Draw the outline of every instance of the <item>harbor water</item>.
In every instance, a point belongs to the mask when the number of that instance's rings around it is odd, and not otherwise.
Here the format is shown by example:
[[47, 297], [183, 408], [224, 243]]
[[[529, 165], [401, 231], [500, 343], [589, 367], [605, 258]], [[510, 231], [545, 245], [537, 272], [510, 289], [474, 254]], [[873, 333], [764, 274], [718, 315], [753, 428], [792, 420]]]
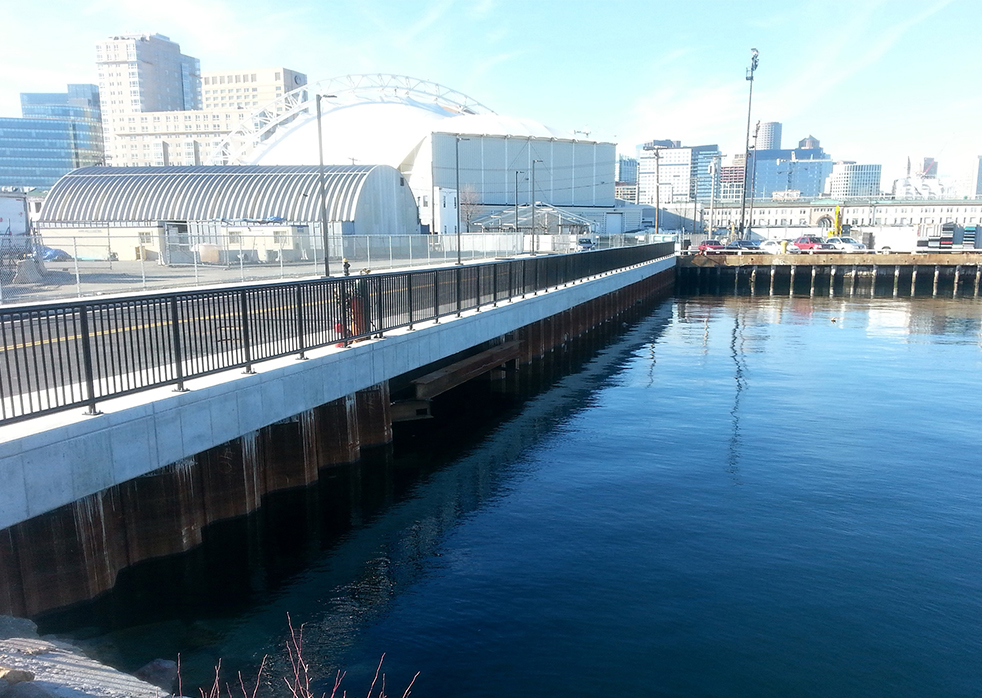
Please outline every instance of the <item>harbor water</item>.
[[469, 384], [437, 400], [434, 420], [398, 426], [393, 452], [331, 472], [316, 488], [274, 495], [257, 515], [212, 527], [199, 550], [127, 569], [114, 592], [88, 605], [42, 619], [42, 629], [72, 637], [106, 660], [129, 670], [154, 657], [181, 657], [185, 687], [208, 683], [219, 658], [231, 682], [237, 670], [251, 676], [267, 654], [265, 682], [278, 685], [289, 671], [287, 613], [299, 629], [318, 693], [330, 692], [336, 670], [346, 671], [342, 689], [366, 692], [383, 653], [387, 695], [400, 695], [418, 671], [412, 696], [702, 696], [969, 697], [982, 691], [982, 407], [982, 303], [972, 299], [693, 296], [668, 299], [600, 346], [572, 347], [522, 375]]

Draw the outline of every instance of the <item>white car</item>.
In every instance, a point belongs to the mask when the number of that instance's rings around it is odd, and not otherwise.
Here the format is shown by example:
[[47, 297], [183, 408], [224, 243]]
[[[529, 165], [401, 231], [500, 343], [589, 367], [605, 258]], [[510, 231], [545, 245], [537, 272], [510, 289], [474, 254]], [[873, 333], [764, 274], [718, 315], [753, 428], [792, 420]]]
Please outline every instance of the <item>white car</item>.
[[850, 237], [845, 236], [841, 237], [829, 237], [826, 242], [830, 243], [838, 250], [842, 250], [847, 252], [864, 251], [868, 248], [864, 244]]
[[760, 251], [769, 254], [778, 254], [782, 253], [782, 249], [781, 242], [777, 240], [764, 240], [760, 242]]

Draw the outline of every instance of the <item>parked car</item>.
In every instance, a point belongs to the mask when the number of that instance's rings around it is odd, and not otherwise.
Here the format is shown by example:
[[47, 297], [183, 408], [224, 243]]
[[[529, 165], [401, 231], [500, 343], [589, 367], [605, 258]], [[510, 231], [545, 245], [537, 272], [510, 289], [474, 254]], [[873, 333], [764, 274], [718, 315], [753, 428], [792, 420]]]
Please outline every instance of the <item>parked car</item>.
[[595, 241], [593, 239], [586, 237], [582, 237], [577, 240], [577, 244], [576, 246], [578, 251], [589, 251], [595, 249], [596, 245]]
[[849, 252], [856, 251], [863, 251], [867, 249], [866, 245], [850, 237], [843, 236], [841, 237], [832, 237], [827, 239], [827, 242], [837, 249]]
[[773, 254], [778, 254], [782, 253], [782, 248], [781, 241], [775, 240], [765, 240], [760, 242], [760, 251], [764, 253]]
[[726, 245], [724, 249], [727, 251], [735, 251], [760, 252], [760, 242], [753, 240], [733, 240]]
[[713, 239], [705, 240], [698, 245], [698, 250], [701, 252], [724, 249], [724, 245], [718, 240]]
[[828, 243], [826, 239], [818, 236], [801, 236], [788, 245], [788, 252], [794, 252], [816, 250], [835, 250], [834, 246]]

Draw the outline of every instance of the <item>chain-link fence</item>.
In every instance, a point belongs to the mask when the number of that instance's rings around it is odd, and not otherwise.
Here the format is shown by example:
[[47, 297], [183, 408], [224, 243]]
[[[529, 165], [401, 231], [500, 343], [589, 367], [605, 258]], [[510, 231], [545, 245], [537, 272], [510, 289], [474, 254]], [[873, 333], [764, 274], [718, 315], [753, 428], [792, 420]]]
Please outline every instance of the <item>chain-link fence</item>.
[[247, 282], [344, 274], [346, 262], [350, 274], [455, 264], [522, 255], [566, 253], [589, 249], [628, 246], [655, 241], [651, 235], [635, 234], [588, 238], [588, 245], [582, 236], [472, 233], [451, 235], [365, 236], [334, 234], [328, 236], [329, 259], [325, 266], [324, 239], [315, 226], [297, 226], [281, 231], [230, 232], [216, 225], [191, 223], [172, 228], [165, 226], [159, 234], [126, 234], [108, 230], [82, 236], [61, 235], [48, 230], [38, 237], [32, 254], [5, 255], [0, 266], [0, 303], [7, 304], [109, 294]]

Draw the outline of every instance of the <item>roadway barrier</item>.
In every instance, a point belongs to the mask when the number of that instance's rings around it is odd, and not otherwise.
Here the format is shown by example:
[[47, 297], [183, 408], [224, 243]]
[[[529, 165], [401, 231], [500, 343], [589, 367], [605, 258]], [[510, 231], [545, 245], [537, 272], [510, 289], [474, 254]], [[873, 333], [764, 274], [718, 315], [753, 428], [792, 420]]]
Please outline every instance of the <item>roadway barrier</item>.
[[674, 243], [661, 243], [572, 254], [552, 255], [445, 268], [139, 295], [126, 297], [0, 308], [0, 342], [4, 348], [0, 369], [0, 425], [44, 414], [84, 406], [95, 415], [100, 401], [171, 384], [182, 392], [186, 380], [236, 368], [250, 372], [255, 362], [292, 355], [302, 358], [308, 349], [345, 344], [399, 328], [507, 301], [574, 281], [674, 254]]

